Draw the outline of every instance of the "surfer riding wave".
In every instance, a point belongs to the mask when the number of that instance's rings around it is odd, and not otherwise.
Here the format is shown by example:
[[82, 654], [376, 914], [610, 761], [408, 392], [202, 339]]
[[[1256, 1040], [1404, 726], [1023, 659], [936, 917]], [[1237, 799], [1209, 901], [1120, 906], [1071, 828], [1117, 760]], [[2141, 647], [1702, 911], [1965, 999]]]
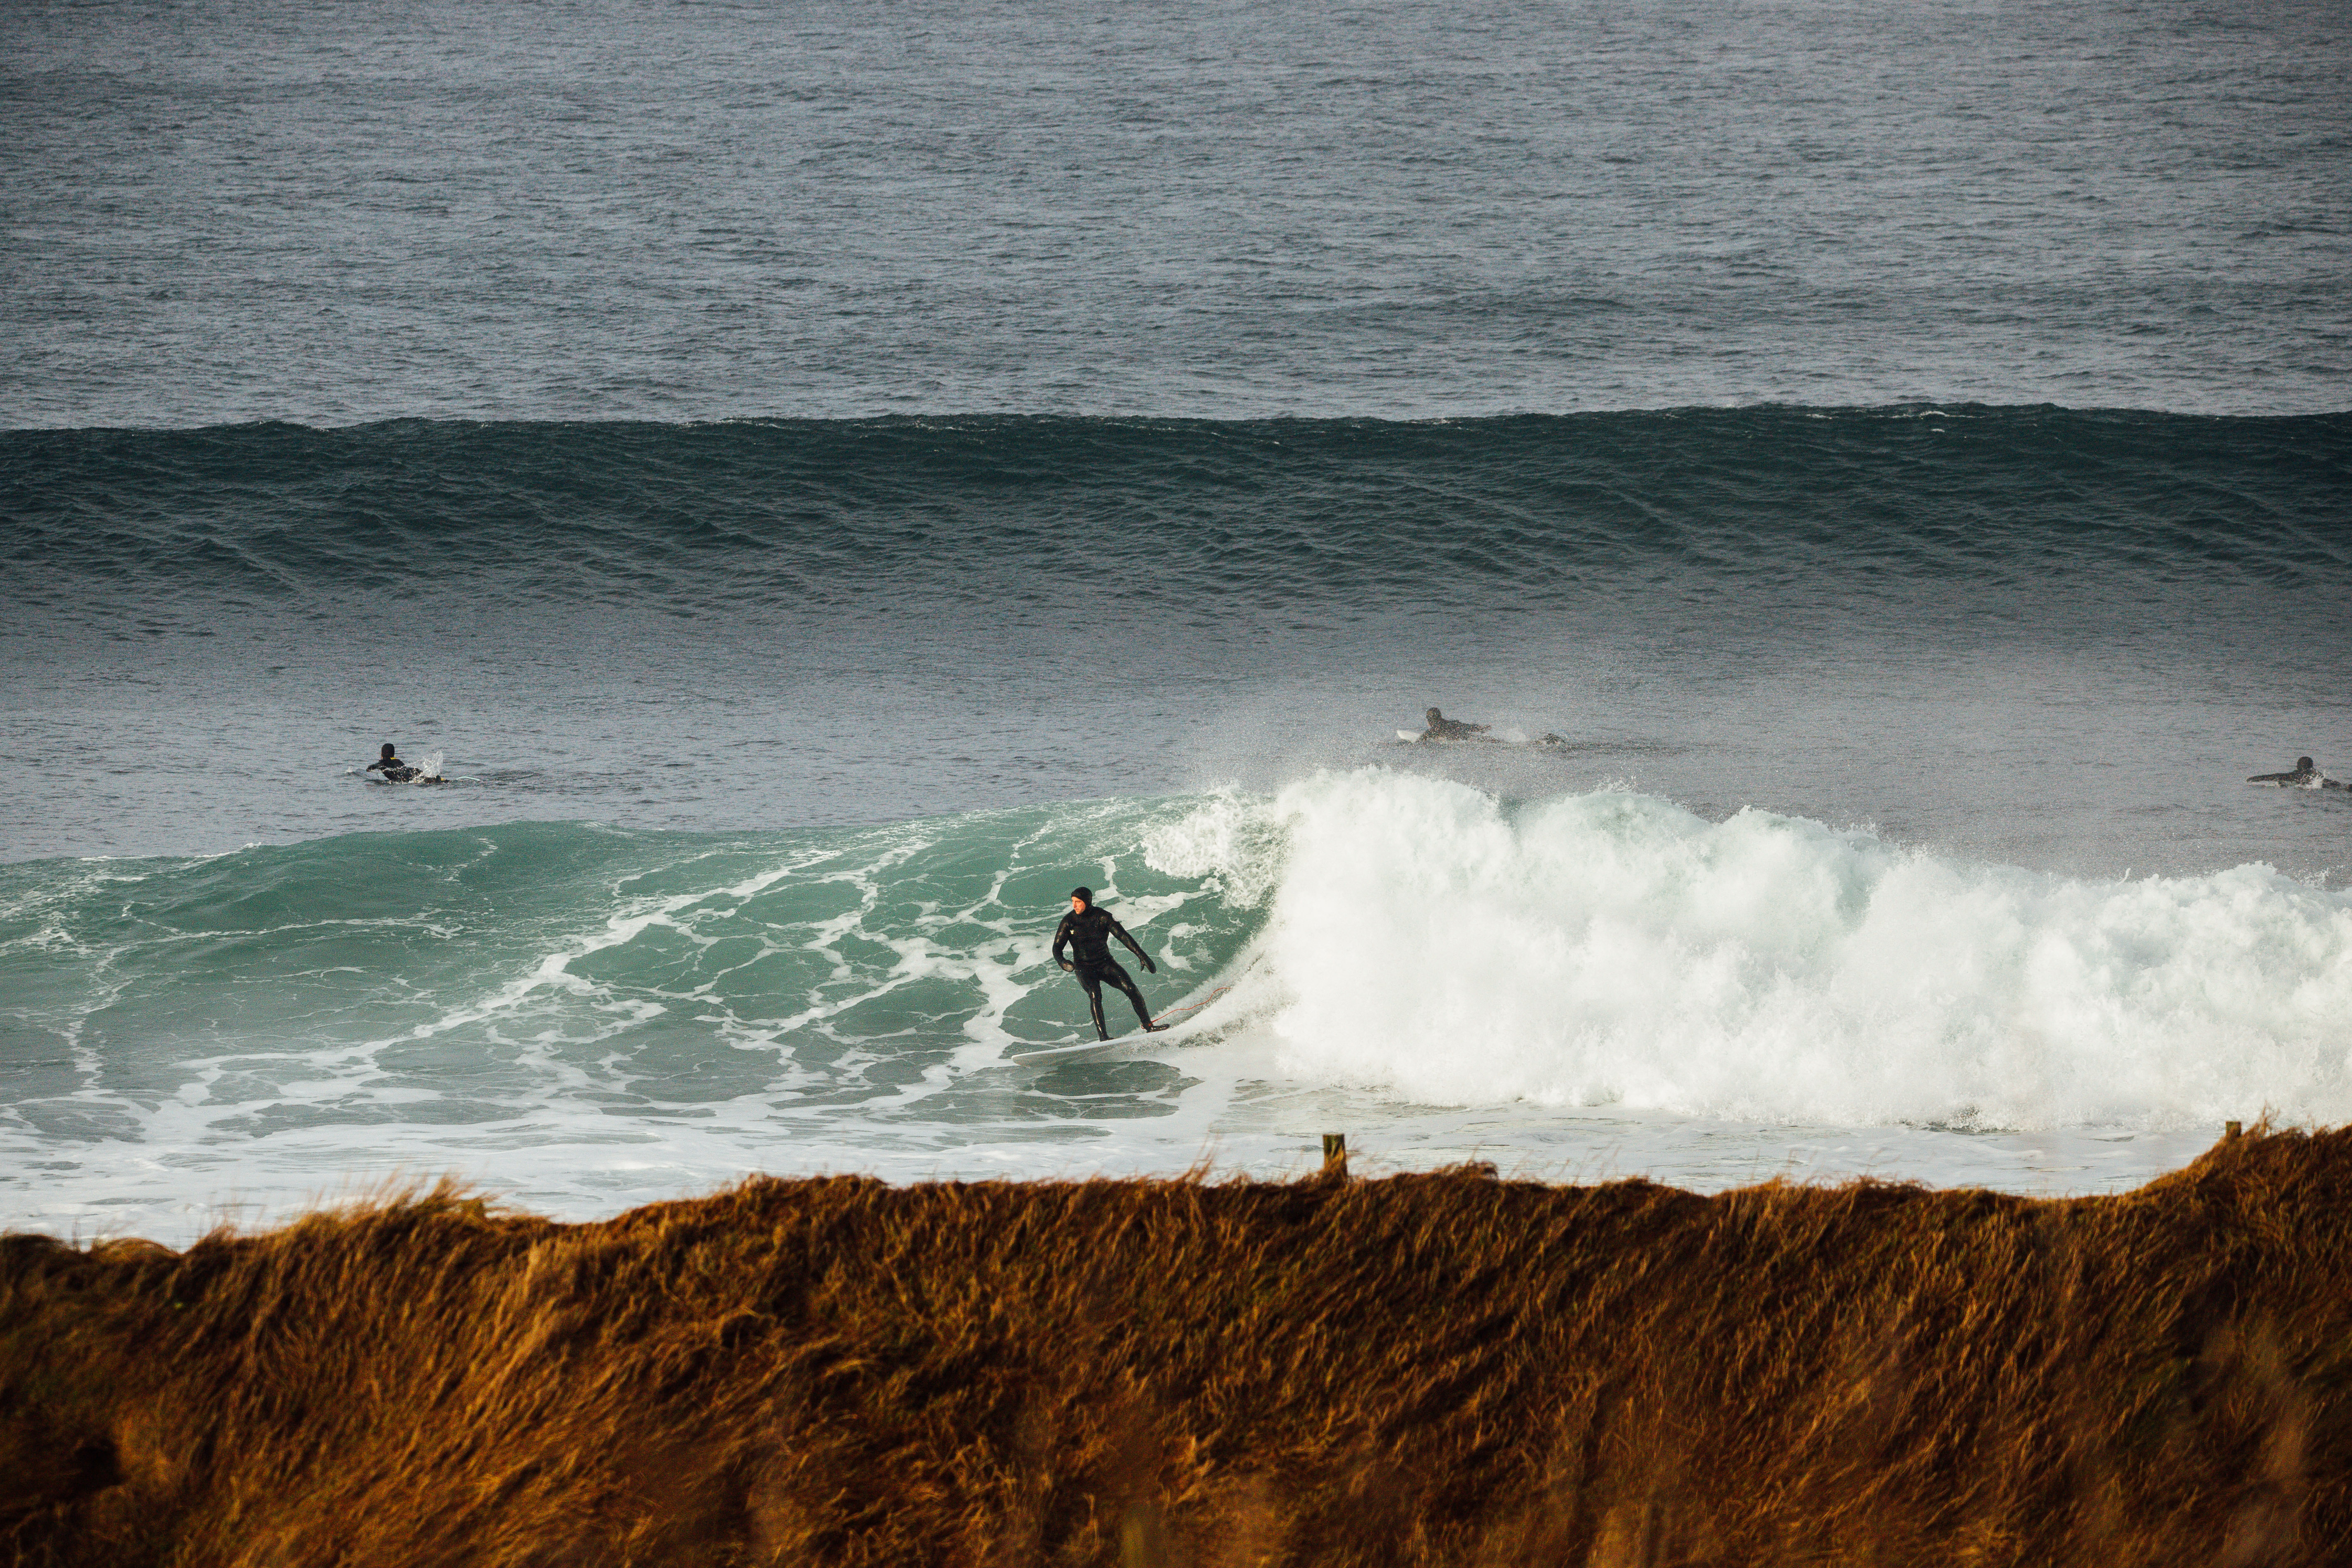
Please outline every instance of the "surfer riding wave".
[[[1110, 954], [1108, 942], [1114, 937], [1136, 955], [1147, 973], [1156, 973], [1156, 964], [1113, 915], [1094, 906], [1092, 889], [1083, 885], [1071, 890], [1071, 911], [1063, 917], [1053, 940], [1052, 955], [1061, 968], [1075, 973], [1085, 991], [1098, 1039], [1108, 1040], [1100, 989], [1106, 982], [1127, 995], [1144, 1031], [1159, 1032], [1167, 1026], [1154, 1024], [1136, 982]], [[1072, 949], [1072, 959], [1064, 959], [1065, 948]]]

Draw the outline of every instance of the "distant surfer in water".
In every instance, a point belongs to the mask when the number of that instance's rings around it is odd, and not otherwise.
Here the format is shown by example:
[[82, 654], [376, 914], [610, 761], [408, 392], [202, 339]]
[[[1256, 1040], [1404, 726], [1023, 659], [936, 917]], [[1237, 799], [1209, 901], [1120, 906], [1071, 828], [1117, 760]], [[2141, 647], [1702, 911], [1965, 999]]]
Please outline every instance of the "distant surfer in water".
[[419, 778], [419, 770], [396, 757], [394, 743], [386, 742], [382, 745], [379, 760], [367, 765], [366, 772], [381, 772], [385, 781], [393, 783], [408, 783]]
[[394, 743], [386, 742], [382, 745], [379, 760], [367, 765], [366, 772], [381, 772], [385, 782], [399, 784], [405, 783], [437, 784], [445, 782], [438, 774], [427, 775], [415, 766], [408, 763], [397, 757]]
[[1426, 710], [1427, 727], [1421, 739], [1432, 741], [1470, 741], [1484, 737], [1490, 726], [1444, 718], [1437, 707], [1433, 706]]
[[[1108, 942], [1114, 937], [1138, 957], [1147, 973], [1156, 973], [1156, 964], [1112, 915], [1095, 907], [1091, 889], [1082, 886], [1071, 890], [1071, 911], [1062, 918], [1052, 944], [1053, 958], [1065, 970], [1075, 973], [1086, 993], [1098, 1039], [1109, 1039], [1103, 1012], [1101, 987], [1106, 982], [1125, 994], [1146, 1032], [1158, 1032], [1167, 1027], [1152, 1022], [1145, 1001], [1131, 975], [1109, 954]], [[1073, 948], [1073, 959], [1063, 958], [1065, 947]]]
[[2316, 768], [2311, 756], [2298, 757], [2295, 768], [2292, 772], [2251, 775], [2247, 782], [2256, 784], [2294, 788], [2345, 788], [2344, 784], [2329, 778]]

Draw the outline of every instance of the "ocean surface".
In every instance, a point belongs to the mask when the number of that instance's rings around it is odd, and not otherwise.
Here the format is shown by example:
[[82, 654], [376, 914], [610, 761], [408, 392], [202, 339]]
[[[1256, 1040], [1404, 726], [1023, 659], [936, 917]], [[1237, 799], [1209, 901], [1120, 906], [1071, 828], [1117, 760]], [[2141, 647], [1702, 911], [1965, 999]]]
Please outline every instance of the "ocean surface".
[[991, 412], [1225, 418], [1469, 416], [1774, 402], [1843, 407], [1925, 399], [2267, 415], [2344, 410], [2352, 327], [2346, 256], [2352, 177], [2352, 23], [2340, 5], [2293, 0], [1969, 0], [1923, 7], [1866, 0], [1083, 5], [416, 0], [394, 6], [293, 0], [23, 0], [0, 8], [0, 131], [8, 138], [0, 426], [209, 425], [272, 418], [337, 424], [399, 417], [693, 419]]
[[[1331, 8], [89, 5], [0, 13], [0, 1226], [174, 1240], [447, 1172], [538, 1211], [585, 1217], [766, 1172], [954, 1177], [1309, 1170], [1328, 1131], [1370, 1173], [1474, 1160], [1556, 1181], [1637, 1174], [1696, 1187], [1865, 1174], [2051, 1194], [2127, 1187], [2191, 1158], [2230, 1121], [2352, 1121], [2352, 792], [2249, 786], [2302, 756], [2352, 777], [2352, 28], [2328, 8], [2250, 5]], [[1092, 884], [1157, 960], [1143, 989], [1175, 1027], [1097, 1058], [1015, 1062], [1091, 1032], [1045, 945], [1074, 883]], [[1408, 745], [1429, 705], [1493, 727], [1486, 743]], [[386, 786], [362, 772], [387, 741], [449, 782]]]

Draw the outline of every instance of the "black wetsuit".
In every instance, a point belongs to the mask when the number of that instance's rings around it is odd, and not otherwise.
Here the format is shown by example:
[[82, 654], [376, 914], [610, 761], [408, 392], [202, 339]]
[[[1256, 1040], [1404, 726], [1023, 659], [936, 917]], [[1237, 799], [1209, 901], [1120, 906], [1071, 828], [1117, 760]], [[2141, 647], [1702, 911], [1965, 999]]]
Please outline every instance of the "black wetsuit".
[[1114, 937], [1137, 955], [1149, 973], [1155, 971], [1152, 963], [1128, 931], [1107, 911], [1090, 904], [1085, 910], [1073, 910], [1063, 918], [1055, 935], [1052, 951], [1056, 963], [1062, 962], [1065, 947], [1072, 948], [1071, 965], [1087, 997], [1093, 1022], [1099, 1038], [1109, 1038], [1102, 1010], [1101, 986], [1107, 983], [1127, 994], [1140, 1023], [1148, 1029], [1152, 1026], [1148, 1007], [1134, 980], [1110, 954], [1108, 942]]
[[418, 776], [418, 769], [396, 758], [387, 758], [371, 763], [365, 771], [381, 771], [387, 782], [398, 783], [410, 782]]

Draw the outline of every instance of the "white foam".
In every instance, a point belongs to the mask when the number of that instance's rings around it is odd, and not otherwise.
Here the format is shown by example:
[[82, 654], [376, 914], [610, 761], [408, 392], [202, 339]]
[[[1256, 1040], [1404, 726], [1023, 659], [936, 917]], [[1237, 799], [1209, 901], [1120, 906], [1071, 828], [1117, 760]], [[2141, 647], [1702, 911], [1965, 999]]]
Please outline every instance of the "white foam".
[[1950, 861], [1872, 836], [1751, 809], [1715, 824], [1653, 797], [1609, 792], [1514, 809], [1452, 782], [1368, 770], [1294, 784], [1271, 806], [1288, 843], [1261, 950], [1281, 1071], [1304, 1079], [1381, 1089], [1428, 1104], [1616, 1105], [1717, 1119], [2013, 1128], [2189, 1126], [2264, 1112], [2326, 1123], [2352, 1119], [2352, 900], [2254, 865], [2205, 877], [2102, 882]]
[[1151, 868], [1173, 876], [1204, 880], [1204, 890], [1222, 894], [1229, 903], [1255, 908], [1272, 889], [1284, 861], [1284, 837], [1278, 817], [1267, 809], [1265, 800], [1224, 786], [1211, 793], [1204, 803], [1178, 821], [1150, 828], [1141, 836], [1145, 861]]

